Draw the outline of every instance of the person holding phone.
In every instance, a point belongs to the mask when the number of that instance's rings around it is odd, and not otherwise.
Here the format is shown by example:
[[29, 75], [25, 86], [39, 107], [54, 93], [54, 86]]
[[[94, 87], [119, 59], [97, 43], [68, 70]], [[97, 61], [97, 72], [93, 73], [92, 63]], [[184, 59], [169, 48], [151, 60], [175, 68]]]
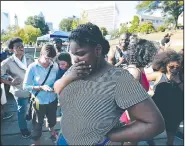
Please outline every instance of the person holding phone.
[[[40, 145], [40, 138], [42, 134], [42, 126], [44, 121], [44, 117], [46, 116], [49, 124], [49, 130], [51, 133], [51, 139], [55, 142], [57, 138], [57, 134], [54, 128], [56, 124], [56, 113], [58, 100], [57, 99], [57, 95], [53, 90], [53, 85], [55, 82], [57, 78], [58, 71], [58, 67], [57, 63], [54, 63], [53, 60], [56, 55], [55, 47], [52, 45], [47, 44], [43, 46], [41, 50], [39, 59], [30, 65], [27, 70], [25, 76], [23, 84], [23, 88], [28, 91], [32, 93], [32, 95], [36, 94], [37, 91], [40, 91], [35, 98], [35, 103], [33, 103], [33, 108], [34, 110], [32, 124], [33, 122], [33, 127], [32, 138], [35, 142], [35, 145]], [[43, 83], [45, 79], [46, 79], [45, 83], [43, 85]], [[46, 78], [46, 77], [48, 73], [48, 77]]]
[[[29, 130], [28, 129], [26, 118], [25, 118], [28, 105], [29, 97], [30, 97], [30, 93], [22, 88], [22, 84], [24, 79], [25, 73], [29, 65], [34, 62], [34, 58], [33, 57], [29, 55], [24, 53], [24, 50], [23, 41], [19, 38], [16, 37], [11, 39], [8, 42], [8, 47], [11, 52], [13, 52], [13, 55], [7, 58], [1, 62], [1, 83], [3, 83], [10, 86], [10, 91], [13, 95], [16, 101], [17, 105], [17, 110], [18, 122], [20, 131], [23, 138], [27, 138], [31, 136], [31, 134]], [[9, 81], [9, 76], [12, 79], [10, 80]]]

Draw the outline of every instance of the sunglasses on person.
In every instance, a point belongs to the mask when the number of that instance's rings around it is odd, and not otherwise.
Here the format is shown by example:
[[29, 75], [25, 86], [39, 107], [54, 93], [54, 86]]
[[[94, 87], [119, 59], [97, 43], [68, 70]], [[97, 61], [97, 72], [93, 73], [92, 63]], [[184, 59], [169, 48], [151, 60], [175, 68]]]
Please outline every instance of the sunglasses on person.
[[176, 69], [180, 69], [180, 66], [167, 66], [171, 69], [175, 69], [174, 68]]

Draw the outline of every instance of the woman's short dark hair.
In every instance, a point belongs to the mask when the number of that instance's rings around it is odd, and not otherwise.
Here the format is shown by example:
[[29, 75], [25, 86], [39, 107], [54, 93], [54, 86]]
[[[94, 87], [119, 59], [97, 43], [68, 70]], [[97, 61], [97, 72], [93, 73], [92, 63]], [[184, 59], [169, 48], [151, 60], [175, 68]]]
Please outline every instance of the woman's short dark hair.
[[81, 47], [87, 45], [91, 47], [95, 47], [98, 43], [99, 44], [102, 46], [102, 55], [106, 55], [108, 53], [110, 46], [108, 41], [103, 37], [102, 33], [97, 25], [95, 25], [89, 22], [89, 23], [79, 25], [76, 29], [72, 31], [69, 37], [69, 41], [73, 40], [74, 41], [80, 45]]
[[175, 61], [179, 62], [180, 65], [182, 59], [181, 55], [176, 52], [177, 51], [172, 50], [168, 50], [168, 51], [158, 53], [154, 58], [152, 65], [153, 70], [158, 71], [162, 71], [160, 72], [166, 73], [167, 71], [166, 67], [168, 66], [166, 65], [173, 61]]
[[131, 44], [129, 44], [127, 52], [127, 58], [128, 64], [134, 64], [138, 67], [144, 67], [150, 63], [152, 62], [154, 57], [157, 52], [157, 49], [154, 44], [150, 41], [143, 39], [138, 39], [138, 40]]
[[49, 44], [45, 44], [41, 49], [41, 54], [44, 54], [48, 57], [54, 58], [56, 55], [56, 51], [53, 45]]
[[69, 65], [70, 67], [72, 64], [71, 57], [69, 53], [65, 52], [63, 52], [59, 54], [56, 58], [56, 62], [58, 63], [60, 61], [66, 61]]
[[13, 45], [16, 43], [22, 42], [21, 43], [23, 42], [22, 39], [18, 38], [20, 37], [16, 37], [11, 39], [7, 42], [9, 43], [7, 44], [9, 49], [13, 49]]

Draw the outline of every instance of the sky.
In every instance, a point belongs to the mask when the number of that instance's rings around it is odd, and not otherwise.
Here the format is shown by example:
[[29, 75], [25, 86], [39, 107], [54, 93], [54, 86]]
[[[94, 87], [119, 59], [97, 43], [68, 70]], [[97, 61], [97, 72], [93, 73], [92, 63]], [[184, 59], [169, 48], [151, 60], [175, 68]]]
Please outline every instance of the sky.
[[[45, 17], [46, 22], [52, 22], [53, 24], [54, 29], [58, 29], [59, 24], [62, 19], [68, 17], [70, 17], [74, 15], [80, 17], [80, 15], [83, 9], [86, 9], [99, 6], [100, 5], [106, 5], [112, 3], [114, 3], [110, 1], [1, 1], [1, 10], [9, 13], [10, 17], [10, 24], [13, 25], [14, 23], [14, 18], [15, 14], [16, 14], [18, 18], [18, 22], [20, 27], [23, 27], [26, 20], [28, 16], [31, 16], [38, 15], [41, 11]], [[135, 14], [136, 14], [136, 8], [135, 10], [136, 4], [139, 2], [135, 1], [116, 1], [120, 14], [120, 20], [121, 22], [125, 22], [130, 21]]]

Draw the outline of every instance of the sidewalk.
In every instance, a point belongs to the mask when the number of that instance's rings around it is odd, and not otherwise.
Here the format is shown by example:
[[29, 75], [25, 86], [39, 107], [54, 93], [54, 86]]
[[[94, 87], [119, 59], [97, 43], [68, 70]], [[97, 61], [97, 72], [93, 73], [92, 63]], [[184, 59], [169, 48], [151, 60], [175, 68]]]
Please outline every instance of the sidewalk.
[[[13, 97], [8, 97], [8, 102], [5, 107], [4, 110], [10, 112], [11, 112], [14, 114], [12, 118], [5, 120], [1, 121], [1, 134], [2, 144], [5, 145], [29, 145], [33, 143], [34, 142], [30, 139], [24, 139], [22, 138], [18, 127], [16, 107], [16, 103]], [[49, 137], [50, 137], [50, 135], [48, 131], [48, 128], [46, 128], [46, 119], [43, 128], [43, 133], [41, 139], [41, 145], [54, 145]], [[155, 142], [157, 146], [165, 145], [166, 141], [166, 136], [165, 132], [159, 135], [160, 136], [155, 137]], [[177, 138], [176, 137], [174, 145], [175, 144], [177, 146], [182, 146], [184, 145], [182, 140], [181, 140]], [[57, 120], [56, 130], [59, 131], [60, 127], [60, 117], [58, 117]], [[139, 144], [140, 146], [147, 145], [145, 142], [140, 142]], [[30, 130], [31, 128], [31, 122], [28, 123]]]

